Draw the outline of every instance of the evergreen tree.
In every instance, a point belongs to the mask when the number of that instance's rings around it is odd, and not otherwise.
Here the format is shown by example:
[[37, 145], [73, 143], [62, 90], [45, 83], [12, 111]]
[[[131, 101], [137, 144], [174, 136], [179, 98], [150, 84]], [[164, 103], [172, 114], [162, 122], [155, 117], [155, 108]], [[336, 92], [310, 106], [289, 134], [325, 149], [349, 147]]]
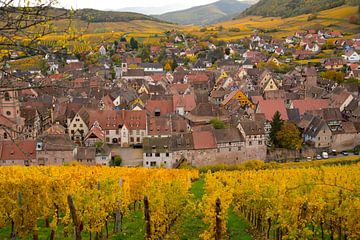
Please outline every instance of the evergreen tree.
[[130, 45], [132, 49], [136, 49], [137, 51], [138, 47], [138, 43], [133, 36], [130, 40]]
[[175, 56], [172, 57], [172, 61], [171, 66], [173, 72], [178, 66], [178, 64], [176, 60]]
[[279, 111], [276, 111], [272, 119], [271, 124], [270, 139], [273, 145], [274, 146], [279, 147], [279, 143], [277, 137], [278, 132], [281, 130], [283, 124], [283, 120], [281, 119], [281, 115]]

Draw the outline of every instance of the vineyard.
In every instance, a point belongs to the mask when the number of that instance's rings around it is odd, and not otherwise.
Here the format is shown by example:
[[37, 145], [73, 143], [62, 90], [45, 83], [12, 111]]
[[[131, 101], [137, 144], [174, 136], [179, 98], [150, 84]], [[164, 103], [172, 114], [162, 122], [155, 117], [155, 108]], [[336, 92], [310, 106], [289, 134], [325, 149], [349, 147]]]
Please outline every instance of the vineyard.
[[[241, 239], [360, 239], [360, 233], [360, 166], [357, 162], [351, 165], [339, 166], [307, 166], [300, 168], [209, 172], [199, 175], [198, 170], [173, 170], [157, 169], [90, 167], [81, 166], [63, 167], [4, 167], [0, 169], [0, 239]], [[246, 224], [247, 230], [240, 230]]]

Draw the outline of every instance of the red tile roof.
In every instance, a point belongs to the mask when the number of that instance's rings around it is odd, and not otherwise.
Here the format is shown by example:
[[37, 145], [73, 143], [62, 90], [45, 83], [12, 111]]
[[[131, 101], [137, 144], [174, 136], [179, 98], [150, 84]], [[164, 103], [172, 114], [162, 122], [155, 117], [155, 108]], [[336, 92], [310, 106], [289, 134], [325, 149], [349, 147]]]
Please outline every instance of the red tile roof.
[[119, 129], [119, 125], [124, 125], [130, 130], [146, 130], [146, 111], [135, 111], [123, 110], [119, 111], [113, 110], [88, 110], [89, 115], [89, 119], [88, 126], [91, 126], [97, 121], [103, 130], [108, 130]]
[[148, 100], [145, 107], [153, 116], [155, 114], [155, 110], [160, 110], [160, 114], [163, 115], [174, 113], [173, 102], [172, 100]]
[[195, 95], [193, 94], [189, 94], [185, 95], [173, 95], [173, 109], [176, 109], [176, 107], [184, 107], [185, 111], [188, 112], [192, 111], [196, 106]]
[[36, 141], [34, 140], [22, 140], [24, 141], [19, 141], [15, 143], [12, 141], [6, 141], [0, 142], [0, 159], [3, 160], [23, 160], [36, 159]]
[[215, 138], [212, 131], [197, 131], [192, 133], [194, 145], [194, 149], [196, 150], [203, 149], [213, 149], [217, 147], [216, 143]]
[[329, 107], [329, 100], [325, 99], [306, 99], [302, 100], [294, 100], [293, 102], [293, 106], [294, 108], [298, 108], [299, 110], [300, 115], [303, 115], [306, 111], [311, 110], [313, 110], [327, 108]]
[[209, 76], [207, 74], [203, 73], [191, 73], [187, 75], [187, 78], [189, 82], [208, 82], [209, 80]]
[[288, 117], [284, 101], [282, 100], [259, 100], [258, 104], [257, 113], [264, 113], [267, 120], [270, 121], [271, 121], [276, 111], [279, 111], [283, 120], [288, 120]]

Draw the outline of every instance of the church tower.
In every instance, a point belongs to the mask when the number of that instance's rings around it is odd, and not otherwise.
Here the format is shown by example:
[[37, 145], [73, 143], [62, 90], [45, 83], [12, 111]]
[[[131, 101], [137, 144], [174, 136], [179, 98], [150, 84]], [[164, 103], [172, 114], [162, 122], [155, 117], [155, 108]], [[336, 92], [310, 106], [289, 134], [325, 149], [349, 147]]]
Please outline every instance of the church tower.
[[18, 91], [17, 91], [10, 89], [6, 89], [2, 88], [3, 89], [0, 89], [0, 114], [11, 120], [19, 125], [21, 125], [22, 122], [20, 114], [20, 103], [18, 99]]

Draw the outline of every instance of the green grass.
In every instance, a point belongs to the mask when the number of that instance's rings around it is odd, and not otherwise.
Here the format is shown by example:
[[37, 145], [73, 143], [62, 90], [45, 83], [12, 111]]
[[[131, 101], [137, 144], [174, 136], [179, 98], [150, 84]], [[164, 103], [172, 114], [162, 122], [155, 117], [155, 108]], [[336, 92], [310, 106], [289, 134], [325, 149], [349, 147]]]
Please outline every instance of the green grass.
[[144, 227], [145, 223], [143, 216], [142, 211], [138, 210], [134, 212], [131, 212], [129, 216], [123, 218], [123, 229], [122, 233], [116, 235], [109, 238], [109, 239], [114, 240], [133, 240], [144, 239], [144, 235], [145, 235], [144, 231]]
[[227, 224], [229, 239], [244, 240], [252, 240], [252, 238], [246, 231], [248, 227], [248, 225], [245, 220], [235, 213], [233, 207], [230, 207], [228, 211], [228, 222]]
[[200, 200], [201, 200], [201, 199], [205, 192], [204, 187], [204, 185], [205, 181], [203, 177], [201, 177], [201, 178], [193, 183], [191, 190], [190, 190], [192, 194], [194, 194], [195, 199]]

